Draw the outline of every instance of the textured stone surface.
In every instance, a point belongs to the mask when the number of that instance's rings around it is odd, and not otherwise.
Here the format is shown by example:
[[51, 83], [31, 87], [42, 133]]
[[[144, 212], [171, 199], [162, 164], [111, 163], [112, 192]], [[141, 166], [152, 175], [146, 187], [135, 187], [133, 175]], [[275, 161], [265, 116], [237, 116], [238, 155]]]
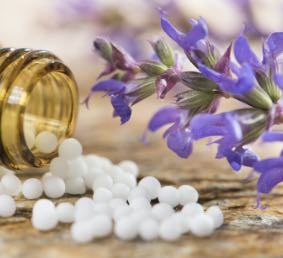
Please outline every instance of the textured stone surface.
[[[206, 206], [217, 204], [223, 209], [225, 217], [225, 224], [210, 237], [203, 239], [196, 238], [190, 235], [183, 236], [179, 241], [171, 243], [160, 241], [155, 241], [148, 243], [137, 240], [129, 242], [122, 242], [113, 237], [83, 245], [76, 244], [70, 239], [69, 226], [61, 225], [51, 232], [41, 233], [31, 227], [30, 221], [32, 202], [19, 197], [17, 201], [17, 212], [15, 217], [0, 220], [0, 257], [55, 258], [89, 257], [106, 258], [147, 258], [160, 257], [164, 258], [207, 257], [240, 257], [244, 258], [265, 257], [283, 257], [283, 189], [278, 187], [274, 193], [262, 201], [268, 204], [270, 208], [263, 210], [254, 209], [256, 195], [254, 183], [243, 184], [246, 173], [240, 175], [232, 172], [225, 161], [213, 161], [215, 150], [200, 144], [196, 145], [194, 154], [189, 160], [181, 160], [165, 148], [165, 144], [161, 139], [161, 135], [150, 136], [149, 144], [145, 146], [138, 141], [143, 132], [146, 122], [151, 111], [158, 107], [154, 104], [146, 103], [136, 108], [136, 115], [131, 123], [122, 127], [118, 126], [120, 121], [111, 119], [111, 110], [108, 105], [96, 98], [97, 105], [92, 107], [90, 111], [82, 109], [78, 127], [77, 137], [84, 143], [85, 153], [92, 152], [107, 156], [115, 162], [125, 159], [134, 159], [140, 166], [142, 175], [155, 175], [165, 184], [171, 184], [178, 185], [187, 183], [196, 187], [200, 192], [200, 202]], [[78, 198], [67, 196], [54, 202], [60, 202], [68, 200], [74, 201]], [[31, 175], [20, 175], [24, 178]]]

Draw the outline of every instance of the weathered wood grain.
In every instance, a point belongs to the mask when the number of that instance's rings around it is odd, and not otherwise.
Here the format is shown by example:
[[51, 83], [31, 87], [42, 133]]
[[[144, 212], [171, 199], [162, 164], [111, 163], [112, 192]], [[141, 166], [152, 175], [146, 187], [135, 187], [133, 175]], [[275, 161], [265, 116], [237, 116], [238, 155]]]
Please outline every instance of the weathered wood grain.
[[[278, 187], [274, 193], [264, 200], [270, 207], [265, 210], [255, 210], [255, 199], [256, 195], [254, 183], [243, 184], [242, 181], [246, 174], [241, 175], [233, 173], [225, 161], [216, 161], [212, 159], [215, 151], [201, 144], [195, 145], [195, 153], [189, 160], [181, 160], [165, 148], [165, 144], [161, 139], [161, 135], [150, 136], [150, 142], [146, 147], [137, 140], [142, 134], [151, 111], [158, 107], [154, 104], [146, 103], [136, 108], [137, 114], [130, 124], [120, 127], [118, 120], [112, 120], [109, 105], [97, 99], [96, 104], [90, 111], [82, 108], [76, 136], [83, 142], [86, 152], [93, 152], [109, 157], [115, 162], [125, 159], [134, 159], [140, 166], [142, 175], [155, 175], [164, 183], [177, 185], [188, 183], [194, 186], [200, 191], [201, 203], [206, 206], [217, 204], [221, 206], [225, 215], [225, 224], [213, 236], [203, 239], [196, 238], [190, 235], [183, 236], [179, 241], [171, 243], [160, 241], [155, 241], [148, 243], [137, 240], [129, 242], [120, 241], [113, 237], [83, 245], [76, 244], [70, 239], [69, 226], [61, 225], [51, 232], [41, 233], [31, 227], [30, 221], [32, 202], [19, 197], [17, 201], [17, 212], [15, 217], [0, 220], [0, 257], [43, 258], [86, 258], [92, 257], [103, 258], [154, 258], [159, 257], [166, 258], [235, 257], [249, 258], [262, 257], [283, 257], [283, 187]], [[77, 197], [66, 196], [54, 202], [60, 202], [68, 200], [75, 201]], [[30, 176], [21, 174], [22, 178]]]

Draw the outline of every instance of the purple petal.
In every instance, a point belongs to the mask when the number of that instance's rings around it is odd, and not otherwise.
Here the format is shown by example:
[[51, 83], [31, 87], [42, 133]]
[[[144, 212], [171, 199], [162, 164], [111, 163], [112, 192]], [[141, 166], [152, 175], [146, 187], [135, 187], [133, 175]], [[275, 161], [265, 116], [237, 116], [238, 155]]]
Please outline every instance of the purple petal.
[[159, 98], [163, 99], [170, 90], [176, 86], [177, 82], [179, 82], [180, 78], [179, 80], [178, 74], [177, 76], [176, 73], [171, 71], [172, 70], [169, 70], [163, 74], [156, 79], [156, 88], [157, 94]]
[[258, 192], [268, 194], [266, 193], [270, 193], [273, 188], [278, 184], [283, 181], [283, 170], [281, 169], [275, 169], [271, 170], [268, 170], [261, 174], [257, 183], [257, 186]]
[[223, 91], [232, 94], [237, 95], [241, 95], [246, 93], [252, 90], [252, 89], [255, 85], [255, 78], [254, 73], [252, 69], [248, 64], [244, 64], [238, 71], [233, 66], [234, 73], [236, 70], [238, 77], [237, 81], [227, 76], [217, 72], [201, 64], [200, 63], [199, 68], [199, 69], [207, 78], [212, 80], [216, 82]]
[[277, 74], [273, 76], [273, 79], [277, 85], [278, 85], [281, 90], [283, 90], [283, 75], [281, 74]]
[[224, 155], [229, 163], [233, 170], [238, 171], [241, 169], [242, 162], [242, 158], [240, 154], [229, 149], [226, 150]]
[[180, 109], [177, 108], [172, 106], [168, 106], [168, 107], [163, 108], [156, 112], [151, 119], [148, 126], [148, 129], [153, 132], [157, 131], [158, 129], [167, 124], [174, 123], [178, 122], [180, 119], [180, 113], [182, 113]]
[[282, 141], [283, 141], [283, 134], [281, 133], [269, 132], [265, 132], [262, 136], [262, 141], [267, 142]]
[[261, 64], [257, 57], [254, 53], [250, 48], [247, 38], [243, 36], [239, 36], [235, 41], [234, 46], [234, 52], [236, 59], [240, 65], [241, 64], [247, 63], [253, 66], [260, 67], [261, 65]]
[[95, 84], [91, 89], [92, 92], [95, 92], [100, 91], [105, 92], [109, 95], [122, 93], [125, 92], [126, 86], [123, 82], [112, 79], [107, 80], [101, 81]]
[[176, 154], [182, 158], [187, 158], [192, 152], [192, 142], [190, 134], [191, 133], [187, 130], [179, 129], [168, 134], [166, 140], [167, 138], [167, 144], [168, 148], [175, 152]]
[[280, 169], [283, 168], [283, 158], [271, 158], [263, 160], [262, 160], [258, 162], [254, 165], [254, 169], [258, 172], [261, 173], [265, 173], [266, 171], [275, 169], [280, 168]]
[[119, 116], [122, 124], [126, 123], [130, 118], [131, 116], [131, 108], [129, 107], [129, 103], [126, 97], [122, 95], [118, 95], [116, 96], [111, 96], [111, 102], [114, 109], [114, 116]]
[[176, 43], [182, 47], [184, 46], [184, 42], [185, 34], [177, 30], [165, 17], [164, 12], [161, 11], [160, 16], [160, 21], [161, 27], [166, 34], [173, 39]]
[[245, 150], [242, 157], [242, 164], [245, 166], [249, 167], [253, 167], [255, 163], [259, 162], [259, 158], [257, 154], [251, 150], [247, 149], [245, 149]]
[[283, 32], [277, 32], [270, 34], [270, 35], [267, 40], [267, 45], [273, 57], [275, 57], [279, 55], [283, 52]]

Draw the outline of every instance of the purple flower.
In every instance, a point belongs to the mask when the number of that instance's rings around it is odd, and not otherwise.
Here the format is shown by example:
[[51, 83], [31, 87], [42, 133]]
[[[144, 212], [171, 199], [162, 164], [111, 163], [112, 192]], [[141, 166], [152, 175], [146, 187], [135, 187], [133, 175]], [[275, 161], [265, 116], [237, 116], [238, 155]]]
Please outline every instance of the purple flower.
[[166, 34], [174, 40], [180, 47], [184, 49], [185, 52], [189, 52], [194, 49], [199, 49], [203, 51], [206, 51], [206, 43], [202, 42], [202, 40], [206, 38], [208, 34], [208, 31], [206, 23], [203, 18], [199, 18], [198, 20], [191, 19], [190, 22], [192, 26], [191, 30], [185, 33], [181, 32], [174, 27], [165, 17], [164, 11], [160, 11], [160, 19], [161, 19], [160, 23], [162, 28], [166, 33]]
[[190, 129], [186, 126], [188, 117], [188, 110], [183, 110], [173, 106], [169, 106], [159, 110], [159, 111], [154, 114], [150, 121], [148, 125], [148, 131], [155, 132], [165, 125], [171, 125], [165, 132], [162, 136], [166, 139], [168, 148], [175, 152], [179, 157], [183, 158], [187, 158], [191, 154], [192, 150], [192, 140], [191, 136]]

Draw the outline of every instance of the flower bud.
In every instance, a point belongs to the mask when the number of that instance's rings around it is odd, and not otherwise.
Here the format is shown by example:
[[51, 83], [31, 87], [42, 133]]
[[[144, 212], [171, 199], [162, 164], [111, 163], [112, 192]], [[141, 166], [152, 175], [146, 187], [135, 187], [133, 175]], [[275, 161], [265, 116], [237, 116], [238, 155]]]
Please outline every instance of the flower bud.
[[218, 87], [216, 83], [210, 80], [206, 77], [200, 73], [196, 72], [182, 72], [180, 75], [181, 80], [183, 84], [191, 88], [192, 89], [200, 91], [210, 92], [217, 89]]
[[142, 71], [151, 76], [155, 76], [163, 74], [168, 68], [164, 65], [161, 63], [154, 61], [147, 61], [145, 62], [140, 64], [139, 66]]
[[98, 52], [100, 56], [109, 62], [113, 61], [112, 60], [112, 46], [110, 42], [102, 38], [97, 38], [93, 43], [95, 48]]
[[182, 109], [186, 109], [191, 111], [189, 111], [190, 116], [192, 116], [198, 113], [209, 110], [212, 105], [214, 100], [216, 100], [216, 99], [218, 95], [212, 92], [206, 92], [194, 90], [188, 90], [177, 95], [176, 98], [176, 102], [178, 107]]
[[250, 91], [244, 95], [242, 96], [233, 96], [237, 99], [253, 107], [258, 108], [264, 110], [268, 110], [272, 108], [273, 104], [271, 99], [267, 93], [259, 86], [257, 85]]
[[151, 43], [152, 46], [156, 54], [159, 58], [162, 63], [168, 67], [172, 67], [174, 63], [174, 52], [170, 45], [163, 39], [159, 39], [156, 41]]
[[280, 90], [275, 84], [272, 79], [272, 76], [267, 76], [264, 72], [260, 71], [257, 71], [256, 74], [256, 78], [259, 84], [270, 97], [275, 104], [278, 100], [279, 100], [281, 96], [281, 92]]

